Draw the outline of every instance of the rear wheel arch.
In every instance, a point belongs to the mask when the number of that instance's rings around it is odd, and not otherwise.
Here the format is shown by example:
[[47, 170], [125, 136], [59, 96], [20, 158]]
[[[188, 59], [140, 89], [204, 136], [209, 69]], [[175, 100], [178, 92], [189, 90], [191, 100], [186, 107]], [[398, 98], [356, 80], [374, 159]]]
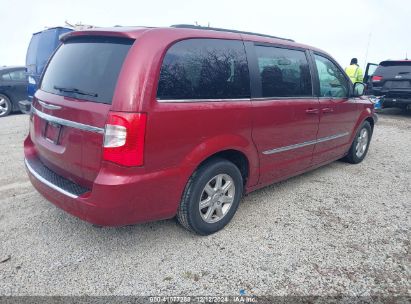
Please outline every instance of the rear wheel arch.
[[226, 149], [228, 150], [223, 150], [215, 153], [209, 156], [202, 161], [200, 163], [195, 169], [194, 172], [199, 168], [216, 159], [224, 159], [229, 161], [233, 163], [240, 170], [243, 180], [244, 186], [249, 178], [250, 172], [250, 163], [248, 158], [245, 153], [235, 149]]
[[10, 96], [6, 93], [2, 91], [0, 91], [0, 95], [3, 95], [7, 97], [11, 100]]
[[11, 103], [13, 104], [14, 103], [14, 99], [8, 94], [1, 91], [0, 90], [0, 95], [2, 95], [8, 98]]
[[238, 167], [242, 174], [242, 177], [244, 181], [245, 189], [256, 184], [257, 184], [259, 176], [259, 157], [258, 152], [251, 139], [237, 134], [226, 134], [221, 136], [210, 138], [202, 141], [190, 150], [181, 161], [181, 166], [187, 168], [185, 178], [188, 180], [194, 173], [197, 170], [209, 160], [215, 158], [222, 158], [232, 162]]

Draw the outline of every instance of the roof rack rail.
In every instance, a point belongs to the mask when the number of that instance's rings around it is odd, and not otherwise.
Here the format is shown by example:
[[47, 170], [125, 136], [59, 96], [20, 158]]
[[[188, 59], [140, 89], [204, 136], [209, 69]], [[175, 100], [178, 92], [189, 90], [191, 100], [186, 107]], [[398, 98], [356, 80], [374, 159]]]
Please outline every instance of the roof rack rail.
[[291, 39], [278, 37], [265, 34], [256, 33], [252, 32], [241, 31], [228, 29], [221, 28], [217, 28], [206, 26], [208, 27], [203, 26], [186, 24], [175, 24], [177, 25], [172, 25], [169, 27], [176, 28], [196, 29], [205, 30], [210, 30], [224, 32], [228, 32], [241, 34], [254, 35], [271, 38], [279, 39], [288, 41], [295, 42], [295, 41]]

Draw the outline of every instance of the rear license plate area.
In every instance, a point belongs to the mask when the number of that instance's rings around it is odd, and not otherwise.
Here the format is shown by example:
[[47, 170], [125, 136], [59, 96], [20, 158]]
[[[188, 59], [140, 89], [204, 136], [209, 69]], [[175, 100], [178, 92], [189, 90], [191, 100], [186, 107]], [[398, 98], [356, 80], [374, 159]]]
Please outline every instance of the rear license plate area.
[[45, 124], [44, 133], [44, 138], [48, 141], [53, 143], [57, 145], [59, 144], [59, 142], [62, 126], [58, 124], [50, 122], [46, 122]]
[[410, 88], [411, 86], [409, 81], [392, 81], [391, 84], [391, 88], [395, 88], [393, 89], [400, 88]]

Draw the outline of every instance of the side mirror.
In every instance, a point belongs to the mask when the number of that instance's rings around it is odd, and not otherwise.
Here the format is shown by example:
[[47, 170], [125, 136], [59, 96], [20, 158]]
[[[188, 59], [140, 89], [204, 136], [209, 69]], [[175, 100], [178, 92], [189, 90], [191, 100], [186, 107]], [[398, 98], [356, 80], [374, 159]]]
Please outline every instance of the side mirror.
[[365, 84], [361, 82], [356, 82], [355, 84], [354, 82], [353, 91], [353, 97], [359, 97], [363, 95], [364, 95], [365, 88]]

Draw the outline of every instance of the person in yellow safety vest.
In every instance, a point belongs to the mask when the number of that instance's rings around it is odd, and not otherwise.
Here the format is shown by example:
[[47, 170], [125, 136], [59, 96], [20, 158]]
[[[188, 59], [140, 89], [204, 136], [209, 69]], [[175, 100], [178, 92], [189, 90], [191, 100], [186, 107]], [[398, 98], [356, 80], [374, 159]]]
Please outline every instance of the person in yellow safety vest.
[[363, 82], [363, 72], [361, 68], [359, 67], [357, 58], [352, 58], [351, 61], [350, 66], [348, 66], [345, 70], [345, 71], [353, 83], [359, 82]]

